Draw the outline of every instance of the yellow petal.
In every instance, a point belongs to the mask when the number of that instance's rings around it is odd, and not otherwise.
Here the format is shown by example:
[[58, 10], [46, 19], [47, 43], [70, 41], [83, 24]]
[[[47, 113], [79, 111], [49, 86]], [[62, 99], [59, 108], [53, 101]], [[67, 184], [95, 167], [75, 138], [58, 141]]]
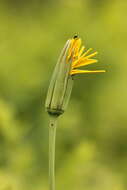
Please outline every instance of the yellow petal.
[[93, 48], [90, 48], [85, 52], [84, 53], [81, 57], [85, 57], [92, 49]]
[[70, 74], [72, 75], [76, 74], [85, 73], [103, 73], [107, 71], [103, 70], [81, 70], [73, 69]]
[[79, 61], [78, 60], [73, 63], [72, 64], [72, 68], [76, 68], [84, 66], [98, 62], [98, 60], [94, 59], [84, 59], [86, 58], [82, 59], [83, 60]]
[[81, 44], [81, 39], [79, 38], [73, 38], [71, 41], [70, 50], [69, 48], [68, 55], [68, 60], [71, 56], [75, 57], [79, 55], [78, 54]]
[[82, 54], [85, 48], [85, 46], [82, 46], [82, 47], [79, 52], [78, 55], [79, 58]]
[[99, 53], [97, 52], [95, 52], [85, 57], [86, 58], [88, 59], [96, 55], [97, 54]]
[[74, 55], [72, 56], [77, 57], [78, 57], [79, 50], [81, 45], [81, 39], [80, 38], [78, 39], [74, 39], [76, 40], [73, 48], [74, 48]]

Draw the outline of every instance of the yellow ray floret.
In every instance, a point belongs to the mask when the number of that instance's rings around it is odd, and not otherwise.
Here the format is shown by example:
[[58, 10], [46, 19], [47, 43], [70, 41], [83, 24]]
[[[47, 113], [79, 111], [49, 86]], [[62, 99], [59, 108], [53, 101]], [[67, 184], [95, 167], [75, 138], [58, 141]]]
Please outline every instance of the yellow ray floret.
[[71, 39], [71, 44], [68, 54], [68, 60], [71, 59], [72, 61], [72, 65], [70, 73], [72, 75], [83, 73], [101, 73], [106, 71], [104, 70], [80, 70], [75, 68], [77, 68], [91, 64], [98, 62], [96, 61], [98, 60], [92, 58], [99, 52], [95, 52], [90, 54], [89, 53], [92, 49], [93, 48], [89, 48], [87, 51], [83, 51], [85, 50], [85, 46], [82, 46], [81, 48], [81, 39], [77, 37], [73, 37], [75, 38]]
[[71, 75], [83, 73], [101, 73], [106, 71], [104, 70], [81, 70], [75, 69], [71, 71]]

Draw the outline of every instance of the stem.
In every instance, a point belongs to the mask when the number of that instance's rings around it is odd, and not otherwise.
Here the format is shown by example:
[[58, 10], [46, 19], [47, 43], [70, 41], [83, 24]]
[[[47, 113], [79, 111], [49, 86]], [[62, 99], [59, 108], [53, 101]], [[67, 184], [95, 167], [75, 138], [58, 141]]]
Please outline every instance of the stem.
[[55, 190], [55, 142], [56, 132], [57, 120], [57, 116], [50, 116], [49, 131], [49, 190]]

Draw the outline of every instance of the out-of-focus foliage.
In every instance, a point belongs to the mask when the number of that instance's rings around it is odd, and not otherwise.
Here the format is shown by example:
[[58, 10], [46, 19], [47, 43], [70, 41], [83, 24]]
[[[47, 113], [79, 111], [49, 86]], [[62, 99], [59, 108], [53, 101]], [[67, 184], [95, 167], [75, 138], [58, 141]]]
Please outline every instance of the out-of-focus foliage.
[[127, 190], [127, 101], [127, 90], [126, 86], [127, 80], [127, 28], [126, 24], [127, 16], [127, 2], [124, 0], [102, 0], [58, 0], [54, 1], [48, 0], [21, 0], [1, 0], [0, 3], [0, 184], [0, 190], [48, 190], [48, 116], [45, 112], [44, 105], [47, 90], [52, 71], [57, 60], [60, 51], [67, 39], [78, 33], [86, 44], [86, 47], [92, 47], [99, 52], [99, 63], [88, 67], [91, 68], [102, 68], [108, 71], [104, 74], [82, 75], [75, 77], [75, 83], [70, 103], [67, 111], [59, 120], [59, 126], [57, 130], [56, 157], [56, 171], [57, 189], [65, 190], [97, 190], [101, 189], [106, 190]]

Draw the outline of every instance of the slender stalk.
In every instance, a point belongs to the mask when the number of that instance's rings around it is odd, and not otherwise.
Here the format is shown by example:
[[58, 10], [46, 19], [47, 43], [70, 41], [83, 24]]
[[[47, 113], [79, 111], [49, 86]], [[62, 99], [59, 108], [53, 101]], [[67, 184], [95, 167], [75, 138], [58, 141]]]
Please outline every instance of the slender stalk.
[[55, 139], [56, 135], [57, 119], [59, 117], [55, 116], [50, 116], [49, 131], [49, 190], [55, 190]]

